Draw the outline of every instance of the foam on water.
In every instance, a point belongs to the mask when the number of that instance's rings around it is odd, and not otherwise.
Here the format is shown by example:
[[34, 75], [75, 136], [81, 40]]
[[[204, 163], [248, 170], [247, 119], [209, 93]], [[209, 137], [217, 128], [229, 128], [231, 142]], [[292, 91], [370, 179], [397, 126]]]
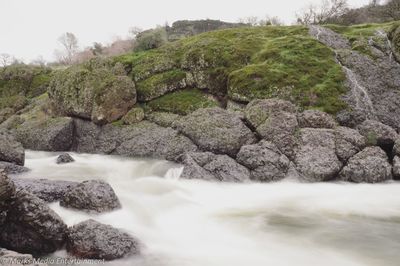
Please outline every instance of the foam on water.
[[[111, 184], [121, 201], [123, 209], [100, 215], [91, 215], [62, 208], [56, 203], [50, 205], [64, 220], [69, 226], [90, 218], [121, 228], [141, 240], [144, 246], [142, 255], [107, 263], [109, 265], [167, 266], [241, 266], [245, 265], [260, 266], [270, 265], [279, 266], [308, 266], [313, 265], [336, 266], [399, 266], [400, 257], [400, 183], [361, 185], [340, 183], [306, 184], [287, 181], [270, 184], [225, 184], [205, 182], [196, 180], [178, 180], [183, 167], [164, 161], [135, 159], [97, 155], [71, 154], [77, 161], [71, 164], [55, 165], [56, 154], [28, 151], [26, 165], [33, 170], [25, 176], [73, 181], [97, 178], [103, 179]], [[59, 251], [54, 256], [66, 256], [65, 251]]]

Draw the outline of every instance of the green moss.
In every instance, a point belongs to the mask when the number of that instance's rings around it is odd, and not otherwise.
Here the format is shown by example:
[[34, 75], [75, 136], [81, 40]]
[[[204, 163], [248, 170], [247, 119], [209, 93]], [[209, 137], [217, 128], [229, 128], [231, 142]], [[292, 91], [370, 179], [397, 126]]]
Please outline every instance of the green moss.
[[151, 101], [146, 104], [148, 110], [160, 112], [167, 112], [184, 115], [188, 114], [200, 108], [214, 107], [218, 106], [218, 102], [210, 97], [210, 96], [197, 89], [185, 89], [187, 90], [178, 91], [171, 93], [165, 95], [161, 97]]
[[28, 103], [28, 99], [25, 96], [21, 95], [16, 95], [12, 96], [6, 97], [1, 97], [0, 100], [0, 109], [9, 108], [14, 109], [12, 110], [17, 111], [23, 108]]

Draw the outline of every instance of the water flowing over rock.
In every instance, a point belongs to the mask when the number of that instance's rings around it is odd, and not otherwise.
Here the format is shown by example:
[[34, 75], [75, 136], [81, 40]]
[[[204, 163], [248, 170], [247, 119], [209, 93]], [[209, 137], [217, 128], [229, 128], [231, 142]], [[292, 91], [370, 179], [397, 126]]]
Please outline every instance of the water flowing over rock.
[[23, 190], [19, 190], [7, 206], [7, 214], [6, 219], [3, 225], [0, 229], [0, 246], [19, 252], [37, 255], [44, 255], [54, 252], [63, 245], [65, 238], [67, 227], [58, 215], [48, 207], [46, 203], [35, 196]]
[[389, 162], [388, 158], [386, 154], [381, 148], [377, 147], [367, 147], [362, 151], [354, 156], [355, 157], [350, 158], [347, 164], [343, 169], [340, 174], [340, 178], [345, 181], [360, 183], [364, 182], [369, 183], [374, 183], [386, 181], [392, 179], [392, 167]]
[[24, 149], [21, 143], [17, 142], [11, 135], [4, 133], [0, 133], [0, 161], [3, 161], [17, 164], [23, 166], [24, 164], [25, 158], [25, 154]]
[[300, 127], [305, 128], [333, 128], [337, 126], [337, 124], [333, 117], [326, 113], [318, 110], [307, 110], [299, 114], [298, 119]]
[[66, 192], [63, 195], [59, 204], [64, 207], [87, 211], [92, 211], [100, 213], [110, 211], [121, 208], [120, 202], [111, 186], [107, 183], [103, 181], [95, 180], [90, 180], [70, 186]]
[[188, 153], [182, 156], [181, 156], [180, 160], [184, 166], [181, 178], [192, 179], [199, 179], [213, 181], [236, 182], [242, 182], [250, 180], [250, 171], [245, 167], [239, 164], [233, 159], [226, 155], [216, 155], [212, 153], [208, 152], [202, 153]]
[[251, 179], [257, 181], [278, 181], [286, 177], [288, 173], [290, 166], [290, 160], [283, 154], [279, 150], [273, 143], [265, 141], [261, 141], [260, 143], [252, 145], [243, 146], [237, 156], [237, 161], [251, 170]]
[[183, 134], [188, 137], [203, 150], [221, 154], [226, 154], [235, 157], [242, 145], [255, 143], [256, 139], [253, 133], [242, 121], [236, 114], [230, 112], [220, 108], [207, 108], [205, 109], [200, 109], [175, 122], [174, 126]]
[[68, 230], [67, 251], [76, 257], [87, 259], [95, 259], [114, 260], [129, 255], [134, 255], [139, 254], [139, 243], [131, 236], [116, 229], [111, 226], [102, 224], [93, 220], [89, 220], [73, 226]]
[[337, 61], [342, 65], [347, 77], [348, 86], [351, 90], [345, 98], [346, 101], [352, 108], [356, 112], [363, 111], [368, 119], [376, 119], [398, 130], [400, 129], [400, 92], [398, 89], [400, 86], [400, 65], [391, 55], [391, 47], [385, 32], [383, 35], [381, 31], [376, 32], [374, 38], [380, 38], [383, 44], [377, 46], [372, 38], [369, 41], [369, 45], [373, 58], [367, 55], [352, 50], [347, 40], [342, 36], [329, 29], [319, 26], [310, 26], [310, 34], [335, 51], [337, 55]]

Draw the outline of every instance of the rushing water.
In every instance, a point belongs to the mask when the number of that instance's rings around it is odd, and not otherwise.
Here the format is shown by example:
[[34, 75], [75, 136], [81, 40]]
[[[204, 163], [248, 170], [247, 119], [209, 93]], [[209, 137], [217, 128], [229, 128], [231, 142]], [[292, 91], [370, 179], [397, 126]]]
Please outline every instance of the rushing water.
[[[56, 203], [50, 205], [69, 226], [91, 218], [124, 230], [138, 238], [143, 244], [141, 256], [128, 258], [108, 263], [107, 265], [163, 266], [318, 266], [399, 266], [400, 259], [400, 184], [394, 183], [369, 185], [339, 184], [330, 183], [320, 184], [307, 184], [291, 181], [268, 184], [230, 184], [212, 183], [195, 180], [179, 180], [180, 166], [164, 161], [138, 160], [107, 156], [72, 154], [76, 162], [64, 165], [55, 165], [56, 154], [28, 151], [26, 165], [33, 170], [27, 176], [53, 179], [77, 181], [100, 178], [112, 184], [123, 206], [121, 210], [101, 215], [92, 215], [63, 208]], [[60, 251], [53, 256], [66, 256], [65, 251]]]

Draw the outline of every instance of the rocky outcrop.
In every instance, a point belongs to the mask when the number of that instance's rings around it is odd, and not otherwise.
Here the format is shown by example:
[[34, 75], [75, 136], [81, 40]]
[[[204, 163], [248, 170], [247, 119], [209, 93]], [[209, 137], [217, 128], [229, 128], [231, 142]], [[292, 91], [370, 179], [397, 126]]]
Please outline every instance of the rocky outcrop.
[[108, 225], [102, 224], [93, 220], [88, 220], [69, 228], [68, 238], [66, 247], [68, 252], [75, 257], [87, 259], [97, 259], [112, 260], [121, 258], [128, 255], [135, 255], [140, 253], [138, 241], [129, 235], [118, 230]]
[[11, 135], [4, 133], [0, 133], [0, 161], [3, 161], [17, 164], [23, 166], [25, 161], [25, 154], [24, 149], [21, 143], [17, 142]]
[[20, 265], [27, 266], [47, 266], [47, 264], [43, 263], [36, 263], [32, 255], [28, 254], [21, 254], [17, 252], [1, 248], [0, 249], [0, 266]]
[[40, 255], [52, 253], [63, 245], [67, 228], [59, 216], [47, 206], [45, 202], [25, 191], [19, 190], [7, 206], [7, 214], [6, 219], [3, 225], [0, 229], [0, 246], [9, 249], [24, 253], [36, 255]]
[[381, 123], [377, 121], [370, 120], [366, 120], [360, 125], [357, 128], [362, 135], [366, 138], [369, 145], [377, 145], [383, 147], [389, 146], [391, 150], [398, 136], [397, 132], [391, 127]]
[[286, 156], [282, 154], [276, 146], [270, 142], [265, 141], [261, 141], [260, 143], [252, 145], [243, 146], [237, 156], [237, 161], [251, 170], [251, 179], [257, 181], [278, 181], [286, 177], [289, 171], [290, 165], [290, 160]]
[[92, 180], [88, 181], [84, 181], [84, 182], [69, 186], [68, 190], [63, 194], [60, 203], [60, 205], [64, 207], [87, 211], [93, 211], [99, 213], [110, 211], [121, 208], [121, 205], [114, 191], [111, 186], [107, 183], [103, 181], [97, 180]]
[[59, 164], [63, 164], [70, 163], [75, 161], [71, 155], [67, 153], [66, 153], [59, 155], [56, 160], [56, 163]]
[[34, 195], [44, 201], [49, 203], [61, 200], [66, 192], [70, 187], [74, 186], [79, 183], [68, 181], [63, 181], [42, 179], [24, 178], [13, 177], [12, 180], [19, 191], [20, 190], [24, 190]]
[[51, 82], [48, 90], [49, 96], [62, 110], [66, 114], [70, 116], [86, 119], [90, 119], [97, 124], [103, 124], [113, 122], [123, 117], [136, 102], [136, 91], [134, 82], [126, 75], [122, 65], [113, 66], [111, 61], [97, 58], [80, 65], [76, 65], [62, 71], [58, 71], [54, 76]]
[[392, 179], [392, 167], [389, 162], [386, 154], [381, 148], [377, 147], [368, 147], [363, 150], [350, 159], [347, 164], [343, 169], [340, 174], [340, 178], [345, 181], [360, 183], [365, 182], [370, 183], [374, 183], [386, 181]]
[[188, 153], [180, 157], [180, 161], [184, 166], [184, 168], [180, 178], [193, 179], [199, 179], [211, 181], [236, 182], [242, 182], [250, 180], [250, 171], [245, 167], [239, 164], [233, 159], [226, 155], [216, 155], [212, 153], [208, 152], [202, 153]]
[[342, 165], [336, 154], [335, 135], [335, 131], [328, 129], [317, 129], [308, 128], [300, 130], [300, 146], [296, 153], [294, 161], [298, 170], [306, 180], [315, 182], [328, 181], [334, 179], [341, 169]]
[[298, 118], [299, 124], [300, 127], [305, 128], [326, 128], [331, 129], [337, 126], [336, 122], [332, 116], [324, 112], [317, 110], [307, 110], [299, 114]]
[[255, 143], [256, 139], [252, 131], [248, 128], [246, 126], [237, 115], [220, 108], [207, 108], [205, 109], [200, 109], [182, 118], [174, 123], [174, 127], [178, 129], [183, 134], [188, 137], [203, 150], [219, 154], [226, 154], [235, 157], [242, 145]]
[[336, 153], [339, 159], [343, 162], [345, 162], [353, 156], [365, 148], [366, 144], [366, 138], [360, 134], [357, 130], [345, 127], [337, 127], [334, 132], [335, 136], [336, 149]]
[[0, 169], [5, 170], [3, 171], [7, 174], [18, 174], [26, 172], [30, 171], [29, 170], [28, 168], [11, 163], [5, 162], [0, 161]]
[[400, 158], [399, 156], [395, 156], [393, 160], [393, 178], [397, 180], [400, 180]]

